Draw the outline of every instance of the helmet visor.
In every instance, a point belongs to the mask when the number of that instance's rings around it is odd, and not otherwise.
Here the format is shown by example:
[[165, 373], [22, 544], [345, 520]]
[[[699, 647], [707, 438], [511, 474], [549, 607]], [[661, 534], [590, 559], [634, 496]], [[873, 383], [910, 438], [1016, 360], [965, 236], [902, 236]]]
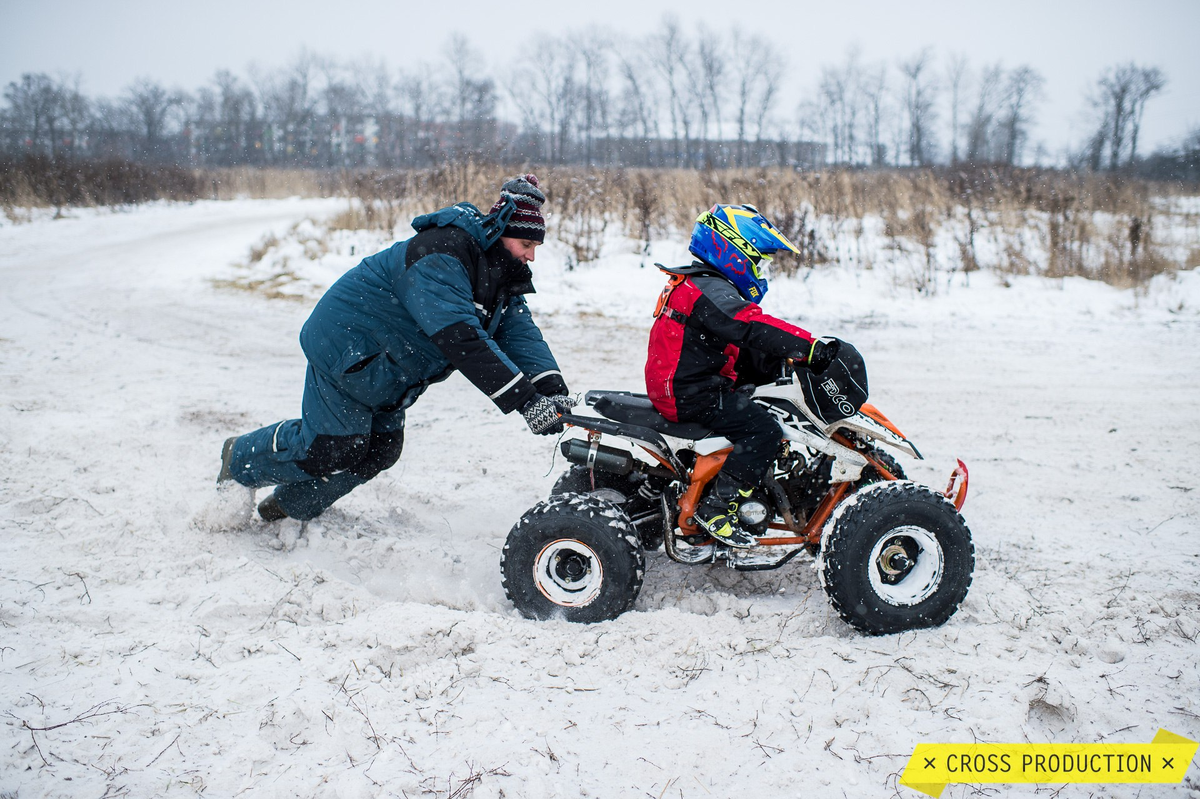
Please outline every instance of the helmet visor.
[[799, 254], [800, 250], [777, 228], [770, 222], [760, 215], [754, 219], [759, 223], [765, 234], [769, 237], [769, 241], [764, 245], [759, 246], [766, 253], [771, 253], [786, 250]]

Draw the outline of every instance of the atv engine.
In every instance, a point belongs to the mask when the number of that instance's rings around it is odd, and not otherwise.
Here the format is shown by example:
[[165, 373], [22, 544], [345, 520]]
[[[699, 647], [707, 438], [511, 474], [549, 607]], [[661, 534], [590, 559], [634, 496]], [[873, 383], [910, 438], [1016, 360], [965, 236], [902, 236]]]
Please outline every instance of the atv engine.
[[772, 519], [775, 515], [774, 504], [766, 491], [757, 487], [752, 493], [751, 497], [741, 502], [738, 509], [738, 517], [742, 527], [755, 536], [761, 536], [766, 532]]

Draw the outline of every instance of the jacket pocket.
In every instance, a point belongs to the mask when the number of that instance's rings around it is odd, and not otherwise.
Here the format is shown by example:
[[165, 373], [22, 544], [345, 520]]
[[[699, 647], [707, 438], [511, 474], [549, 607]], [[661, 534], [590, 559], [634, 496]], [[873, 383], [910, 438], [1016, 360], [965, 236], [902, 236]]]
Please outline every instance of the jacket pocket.
[[377, 358], [379, 357], [379, 353], [375, 353], [344, 370], [344, 374], [354, 374], [363, 370]]
[[375, 353], [353, 363], [342, 371], [338, 381], [342, 388], [351, 398], [371, 408], [380, 408], [395, 403], [407, 387], [406, 374], [386, 353]]

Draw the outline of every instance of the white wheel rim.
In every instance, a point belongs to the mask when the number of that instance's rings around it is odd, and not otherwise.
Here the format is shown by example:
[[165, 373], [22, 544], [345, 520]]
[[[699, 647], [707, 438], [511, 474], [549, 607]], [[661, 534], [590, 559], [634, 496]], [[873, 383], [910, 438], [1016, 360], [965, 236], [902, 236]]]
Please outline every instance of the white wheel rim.
[[[916, 526], [903, 526], [889, 530], [878, 538], [872, 549], [867, 565], [871, 585], [876, 594], [887, 603], [896, 606], [911, 606], [920, 603], [935, 593], [940, 584], [944, 568], [944, 554], [937, 538], [924, 528]], [[908, 539], [916, 546], [917, 554], [912, 567], [895, 583], [885, 582], [881, 574], [881, 563], [886, 549], [892, 549], [895, 539]]]
[[535, 559], [533, 566], [533, 580], [538, 589], [550, 602], [565, 607], [582, 607], [594, 601], [601, 591], [603, 580], [603, 570], [599, 556], [592, 548], [575, 539], [558, 539], [545, 545]]

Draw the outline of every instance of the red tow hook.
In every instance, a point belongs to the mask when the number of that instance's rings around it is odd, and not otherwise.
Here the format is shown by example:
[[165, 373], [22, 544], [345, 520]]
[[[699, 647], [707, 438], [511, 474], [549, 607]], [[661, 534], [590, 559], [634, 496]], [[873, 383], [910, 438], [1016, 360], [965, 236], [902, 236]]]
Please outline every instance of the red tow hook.
[[961, 510], [965, 502], [968, 490], [969, 474], [968, 469], [961, 459], [957, 459], [957, 467], [953, 471], [946, 489], [942, 492], [945, 497], [953, 502], [957, 510]]

